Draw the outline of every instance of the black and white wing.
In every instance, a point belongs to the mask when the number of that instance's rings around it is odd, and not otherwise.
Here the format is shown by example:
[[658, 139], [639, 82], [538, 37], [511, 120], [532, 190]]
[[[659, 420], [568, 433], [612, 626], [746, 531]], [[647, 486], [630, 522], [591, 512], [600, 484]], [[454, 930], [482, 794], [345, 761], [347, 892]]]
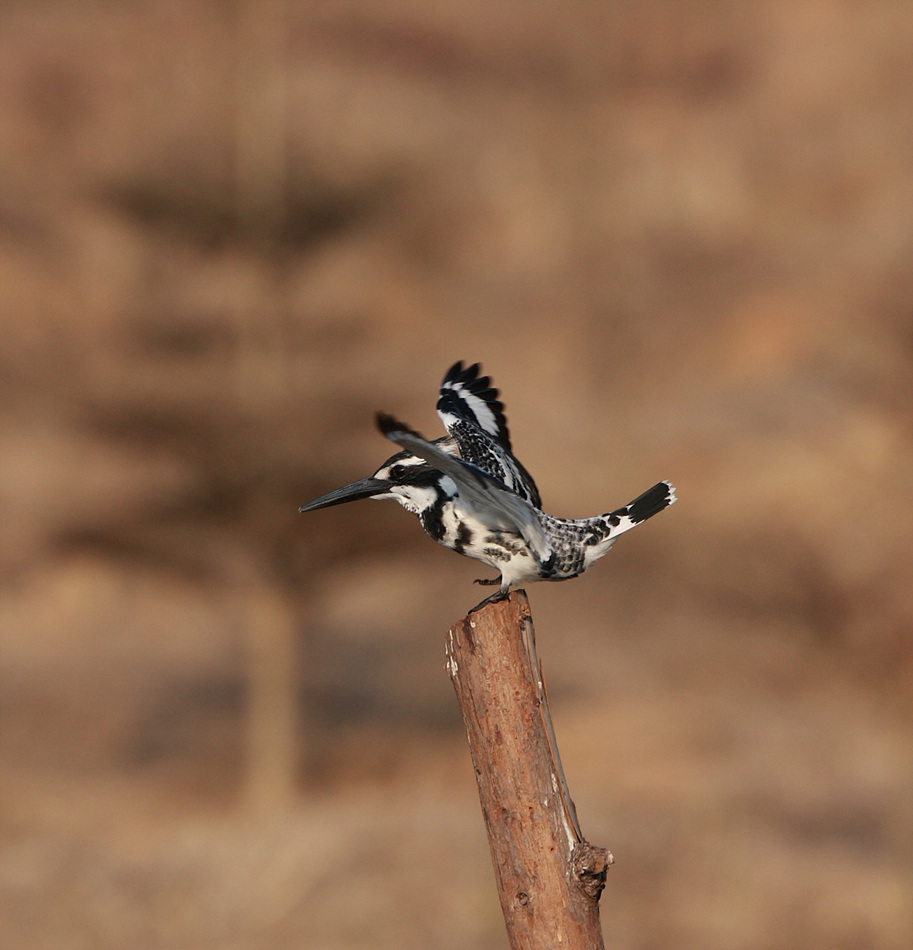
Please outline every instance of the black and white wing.
[[500, 481], [475, 465], [448, 453], [393, 417], [379, 412], [376, 420], [380, 431], [389, 439], [449, 477], [457, 487], [462, 505], [487, 526], [516, 533], [523, 537], [538, 560], [544, 564], [552, 559], [554, 552], [535, 510], [527, 500], [504, 486]]
[[534, 506], [541, 509], [541, 501], [538, 490], [531, 476], [513, 454], [503, 403], [498, 399], [499, 391], [492, 387], [490, 377], [479, 376], [480, 366], [477, 362], [464, 369], [462, 360], [450, 367], [442, 382], [437, 407], [438, 414], [448, 432], [458, 445], [461, 457]]
[[[460, 419], [471, 423], [498, 441], [511, 453], [512, 449], [503, 403], [498, 399], [499, 391], [491, 386], [491, 381], [489, 376], [479, 377], [480, 364], [476, 363], [464, 369], [462, 361], [458, 361], [448, 370], [441, 384], [438, 411], [442, 418], [445, 411], [453, 414], [450, 422]], [[449, 430], [448, 419], [443, 422]], [[446, 403], [446, 410], [441, 406]]]

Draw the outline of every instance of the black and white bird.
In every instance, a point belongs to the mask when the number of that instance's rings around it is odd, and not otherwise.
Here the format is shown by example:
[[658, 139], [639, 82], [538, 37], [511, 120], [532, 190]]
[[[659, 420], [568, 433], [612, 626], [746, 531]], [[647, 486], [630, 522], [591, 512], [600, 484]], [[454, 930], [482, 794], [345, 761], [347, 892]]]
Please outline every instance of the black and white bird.
[[578, 576], [609, 551], [620, 535], [676, 502], [675, 489], [668, 481], [661, 481], [622, 508], [587, 519], [563, 519], [544, 513], [536, 483], [513, 453], [503, 406], [488, 376], [481, 376], [479, 363], [465, 368], [459, 361], [444, 376], [436, 409], [448, 434], [431, 442], [391, 416], [379, 412], [376, 420], [382, 433], [403, 449], [386, 460], [374, 474], [326, 494], [300, 507], [299, 511], [306, 512], [363, 498], [396, 499], [404, 508], [417, 515], [426, 533], [444, 546], [485, 563], [500, 572], [500, 578], [476, 581], [484, 585], [499, 585], [499, 591], [479, 605], [506, 597], [512, 587], [542, 580], [559, 581]]

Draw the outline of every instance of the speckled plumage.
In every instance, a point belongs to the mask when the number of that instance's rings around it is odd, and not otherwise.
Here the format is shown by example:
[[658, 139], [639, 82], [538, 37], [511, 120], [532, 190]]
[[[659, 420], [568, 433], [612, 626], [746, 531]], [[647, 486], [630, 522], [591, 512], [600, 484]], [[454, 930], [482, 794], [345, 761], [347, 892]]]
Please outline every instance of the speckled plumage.
[[436, 409], [449, 435], [432, 442], [390, 416], [378, 413], [378, 425], [385, 436], [402, 447], [371, 476], [315, 499], [299, 510], [308, 511], [364, 497], [393, 498], [418, 517], [427, 535], [447, 547], [499, 570], [500, 579], [479, 581], [500, 586], [491, 600], [505, 595], [512, 587], [540, 580], [565, 580], [579, 575], [612, 548], [620, 535], [675, 502], [674, 487], [668, 482], [659, 482], [623, 508], [587, 519], [561, 519], [542, 512], [539, 492], [531, 476], [513, 454], [503, 406], [488, 377], [481, 377], [478, 363], [465, 368], [459, 361], [447, 372], [442, 383]]
[[461, 360], [449, 369], [443, 380], [437, 405], [437, 412], [450, 436], [456, 441], [462, 459], [478, 467], [537, 508], [541, 508], [541, 500], [534, 480], [513, 454], [503, 404], [498, 400], [499, 392], [491, 386], [489, 376], [479, 377], [480, 366], [476, 363], [464, 370]]

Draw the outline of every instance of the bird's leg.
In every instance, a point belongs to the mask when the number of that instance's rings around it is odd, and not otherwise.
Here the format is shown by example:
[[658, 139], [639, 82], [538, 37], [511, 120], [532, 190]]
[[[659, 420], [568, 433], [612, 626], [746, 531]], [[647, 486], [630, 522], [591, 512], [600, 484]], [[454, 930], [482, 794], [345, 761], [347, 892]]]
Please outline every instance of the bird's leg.
[[482, 578], [484, 579], [475, 579], [474, 583], [479, 585], [488, 586], [494, 585], [500, 583], [500, 578], [494, 579]]
[[[469, 612], [470, 613], [474, 612], [489, 604], [498, 602], [507, 599], [510, 592], [509, 588], [501, 588], [496, 592], [483, 600], [472, 608]], [[497, 581], [488, 583], [498, 583]]]

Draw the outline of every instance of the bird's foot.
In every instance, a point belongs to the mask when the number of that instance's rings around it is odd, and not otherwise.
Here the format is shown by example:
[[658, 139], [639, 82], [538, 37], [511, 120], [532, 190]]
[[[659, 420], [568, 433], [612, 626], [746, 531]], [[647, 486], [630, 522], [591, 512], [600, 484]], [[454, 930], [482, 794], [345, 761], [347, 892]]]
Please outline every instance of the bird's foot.
[[[498, 591], [483, 600], [472, 608], [470, 609], [469, 613], [475, 612], [487, 605], [505, 600], [508, 598], [510, 592], [509, 589], [499, 589]], [[488, 582], [491, 583], [498, 583], [496, 582]]]
[[488, 586], [495, 585], [500, 583], [500, 579], [495, 579], [483, 578], [481, 579], [475, 579], [474, 583], [479, 585]]

